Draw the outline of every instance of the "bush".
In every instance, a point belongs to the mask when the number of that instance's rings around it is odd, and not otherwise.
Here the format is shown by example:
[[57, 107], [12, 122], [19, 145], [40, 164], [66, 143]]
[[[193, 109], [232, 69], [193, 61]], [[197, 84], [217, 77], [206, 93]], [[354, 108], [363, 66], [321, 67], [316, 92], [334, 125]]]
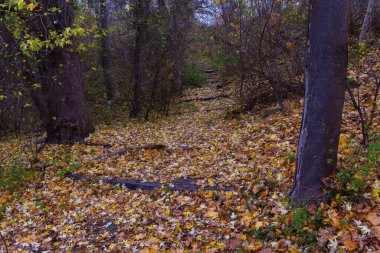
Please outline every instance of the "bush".
[[13, 163], [12, 164], [9, 168], [2, 166], [0, 168], [0, 190], [5, 190], [14, 191], [19, 188], [25, 185], [28, 181], [30, 179], [33, 177], [33, 171], [31, 170], [26, 169], [19, 159], [14, 159]]
[[342, 189], [344, 194], [345, 193], [351, 196], [359, 196], [365, 192], [370, 184], [372, 178], [376, 178], [376, 170], [378, 161], [380, 154], [380, 142], [377, 141], [369, 144], [367, 153], [363, 161], [357, 165], [350, 167], [343, 168], [337, 172], [337, 177], [341, 191]]
[[182, 81], [184, 85], [184, 86], [197, 87], [201, 87], [207, 84], [207, 74], [194, 66], [188, 66], [184, 68], [182, 75]]

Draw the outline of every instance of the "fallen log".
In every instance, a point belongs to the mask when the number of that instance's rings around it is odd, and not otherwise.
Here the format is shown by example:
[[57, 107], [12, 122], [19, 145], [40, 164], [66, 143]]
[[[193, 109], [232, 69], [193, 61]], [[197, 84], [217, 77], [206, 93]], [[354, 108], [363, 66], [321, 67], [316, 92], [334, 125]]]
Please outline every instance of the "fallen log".
[[180, 101], [180, 102], [184, 103], [184, 102], [201, 101], [206, 101], [213, 100], [221, 98], [226, 98], [230, 97], [226, 94], [220, 94], [222, 95], [214, 96], [206, 97], [196, 98], [188, 99]]
[[83, 180], [90, 182], [101, 181], [108, 184], [117, 185], [124, 187], [131, 190], [144, 190], [151, 191], [155, 189], [163, 188], [175, 191], [186, 191], [193, 192], [199, 189], [207, 190], [220, 191], [232, 191], [236, 189], [232, 187], [228, 187], [208, 186], [202, 187], [193, 183], [197, 179], [189, 178], [178, 178], [173, 180], [171, 184], [165, 184], [157, 182], [142, 182], [134, 180], [124, 179], [95, 178], [92, 178], [82, 173], [72, 173], [70, 172], [65, 175], [75, 181]]
[[166, 148], [166, 146], [162, 144], [148, 144], [138, 147], [131, 147], [125, 148], [121, 150], [103, 155], [97, 157], [92, 160], [98, 160], [115, 156], [121, 155], [126, 153], [132, 150], [139, 149], [145, 149], [157, 150]]

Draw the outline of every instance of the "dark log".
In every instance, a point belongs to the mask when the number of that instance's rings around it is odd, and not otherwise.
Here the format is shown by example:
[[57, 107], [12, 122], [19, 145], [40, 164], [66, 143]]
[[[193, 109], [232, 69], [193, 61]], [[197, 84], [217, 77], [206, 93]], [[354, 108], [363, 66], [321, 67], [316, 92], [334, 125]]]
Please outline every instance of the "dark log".
[[165, 184], [157, 182], [140, 182], [135, 180], [123, 179], [96, 178], [89, 177], [82, 173], [67, 173], [66, 176], [76, 181], [82, 180], [90, 182], [101, 181], [110, 184], [115, 185], [119, 185], [131, 190], [144, 190], [151, 191], [155, 189], [163, 188], [168, 189], [174, 191], [186, 191], [193, 192], [199, 189], [207, 190], [220, 191], [232, 191], [236, 189], [232, 187], [228, 187], [208, 186], [203, 187], [193, 184], [196, 179], [188, 178], [178, 178], [173, 180], [171, 184]]

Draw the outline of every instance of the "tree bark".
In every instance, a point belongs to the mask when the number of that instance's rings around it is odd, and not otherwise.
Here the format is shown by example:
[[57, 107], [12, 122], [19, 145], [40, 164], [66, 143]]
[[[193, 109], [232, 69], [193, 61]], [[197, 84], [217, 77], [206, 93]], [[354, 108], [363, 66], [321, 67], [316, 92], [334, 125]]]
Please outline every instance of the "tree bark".
[[[80, 141], [90, 132], [90, 126], [85, 103], [85, 94], [79, 55], [73, 46], [66, 45], [62, 47], [56, 46], [52, 49], [37, 53], [30, 59], [21, 52], [17, 43], [12, 34], [7, 28], [5, 23], [1, 21], [0, 28], [0, 35], [5, 41], [17, 56], [21, 58], [22, 65], [18, 69], [22, 72], [22, 81], [25, 85], [39, 113], [40, 118], [44, 126], [47, 133], [47, 142], [52, 143], [64, 143]], [[40, 23], [33, 23], [33, 21], [26, 20], [30, 30], [29, 32], [35, 36], [44, 37], [45, 33], [52, 31], [60, 33], [66, 28], [72, 25], [74, 17], [74, 9], [72, 4], [59, 1], [40, 1], [39, 3], [44, 11], [54, 7], [62, 10], [54, 15], [48, 15], [41, 17], [42, 27]], [[34, 87], [35, 84], [41, 84], [41, 88]], [[32, 60], [36, 60], [37, 64], [32, 64]], [[75, 45], [75, 37], [71, 42]]]
[[296, 203], [320, 201], [324, 199], [323, 190], [324, 186], [322, 180], [336, 170], [337, 160], [337, 153], [344, 100], [348, 55], [348, 0], [333, 0], [325, 1], [311, 0], [309, 8], [308, 39], [306, 51], [305, 86], [305, 96], [304, 109], [298, 149], [294, 186], [291, 194], [295, 199]]
[[147, 13], [150, 5], [150, 1], [136, 0], [135, 6], [134, 11], [135, 9], [135, 27], [136, 27], [134, 55], [134, 69], [133, 73], [134, 77], [133, 98], [132, 103], [132, 108], [130, 114], [131, 118], [138, 118], [142, 110], [142, 103], [141, 99], [142, 93], [142, 70], [143, 66], [142, 61], [142, 47], [144, 32], [144, 25], [145, 27]]
[[367, 33], [368, 32], [372, 21], [372, 17], [374, 8], [374, 0], [369, 0], [368, 3], [368, 5], [365, 17], [363, 23], [361, 31], [358, 42], [360, 42], [359, 43], [364, 41], [366, 37]]
[[56, 48], [48, 55], [46, 64], [49, 66], [46, 70], [47, 78], [42, 79], [42, 88], [49, 114], [49, 116], [43, 121], [47, 132], [47, 143], [61, 143], [80, 142], [88, 135], [90, 127], [85, 101], [85, 92], [83, 83], [81, 66], [79, 54], [75, 50], [71, 50], [67, 48]]
[[118, 98], [120, 94], [115, 82], [112, 79], [111, 70], [110, 53], [110, 43], [108, 34], [107, 34], [109, 26], [109, 8], [107, 0], [100, 0], [100, 8], [99, 22], [101, 37], [101, 48], [100, 55], [103, 72], [104, 81], [106, 86], [107, 92], [107, 100], [110, 105], [114, 99]]

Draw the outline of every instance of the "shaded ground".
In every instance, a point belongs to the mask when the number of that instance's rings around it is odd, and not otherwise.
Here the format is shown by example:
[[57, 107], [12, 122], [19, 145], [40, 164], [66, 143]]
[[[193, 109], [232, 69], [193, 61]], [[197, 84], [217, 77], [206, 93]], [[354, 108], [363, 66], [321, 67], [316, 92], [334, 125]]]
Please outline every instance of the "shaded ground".
[[[4, 217], [0, 222], [0, 230], [8, 242], [10, 251], [41, 252], [234, 252], [240, 249], [246, 251], [278, 252], [315, 251], [340, 249], [344, 251], [379, 251], [379, 198], [374, 194], [379, 182], [373, 180], [361, 202], [355, 203], [345, 196], [337, 198], [330, 203], [307, 209], [293, 209], [288, 203], [287, 195], [291, 188], [302, 101], [294, 100], [286, 101], [286, 112], [263, 119], [260, 115], [262, 107], [233, 119], [225, 119], [226, 111], [235, 107], [232, 98], [221, 97], [213, 100], [180, 103], [173, 116], [152, 122], [126, 122], [120, 121], [111, 126], [98, 126], [96, 132], [86, 141], [97, 143], [110, 143], [112, 147], [92, 146], [77, 144], [70, 146], [47, 146], [39, 156], [40, 161], [37, 166], [44, 171], [42, 183], [29, 185], [23, 192], [11, 195], [7, 192], [0, 196]], [[177, 191], [164, 188], [151, 191], [130, 190], [103, 182], [82, 180], [75, 181], [65, 176], [67, 172], [82, 173], [92, 178], [123, 178], [146, 182], [156, 182], [167, 184], [178, 178], [193, 178], [200, 189], [194, 192]], [[340, 166], [352, 165], [347, 158], [360, 150], [354, 140], [351, 146], [344, 141], [358, 139], [359, 127], [355, 122], [357, 114], [346, 105], [340, 156]], [[188, 90], [181, 99], [200, 98], [232, 93], [228, 87], [219, 90], [214, 83], [208, 87]], [[4, 164], [11, 163], [11, 155], [23, 154], [19, 147], [23, 141], [18, 139], [0, 143], [1, 158]], [[94, 161], [96, 157], [128, 147], [145, 145], [152, 143], [165, 145], [166, 149], [133, 149], [121, 155]], [[210, 191], [201, 188], [213, 186], [222, 187], [234, 187], [234, 191]], [[377, 170], [372, 178], [380, 176]], [[5, 249], [0, 243], [0, 251]], [[380, 130], [378, 123], [374, 128]]]

